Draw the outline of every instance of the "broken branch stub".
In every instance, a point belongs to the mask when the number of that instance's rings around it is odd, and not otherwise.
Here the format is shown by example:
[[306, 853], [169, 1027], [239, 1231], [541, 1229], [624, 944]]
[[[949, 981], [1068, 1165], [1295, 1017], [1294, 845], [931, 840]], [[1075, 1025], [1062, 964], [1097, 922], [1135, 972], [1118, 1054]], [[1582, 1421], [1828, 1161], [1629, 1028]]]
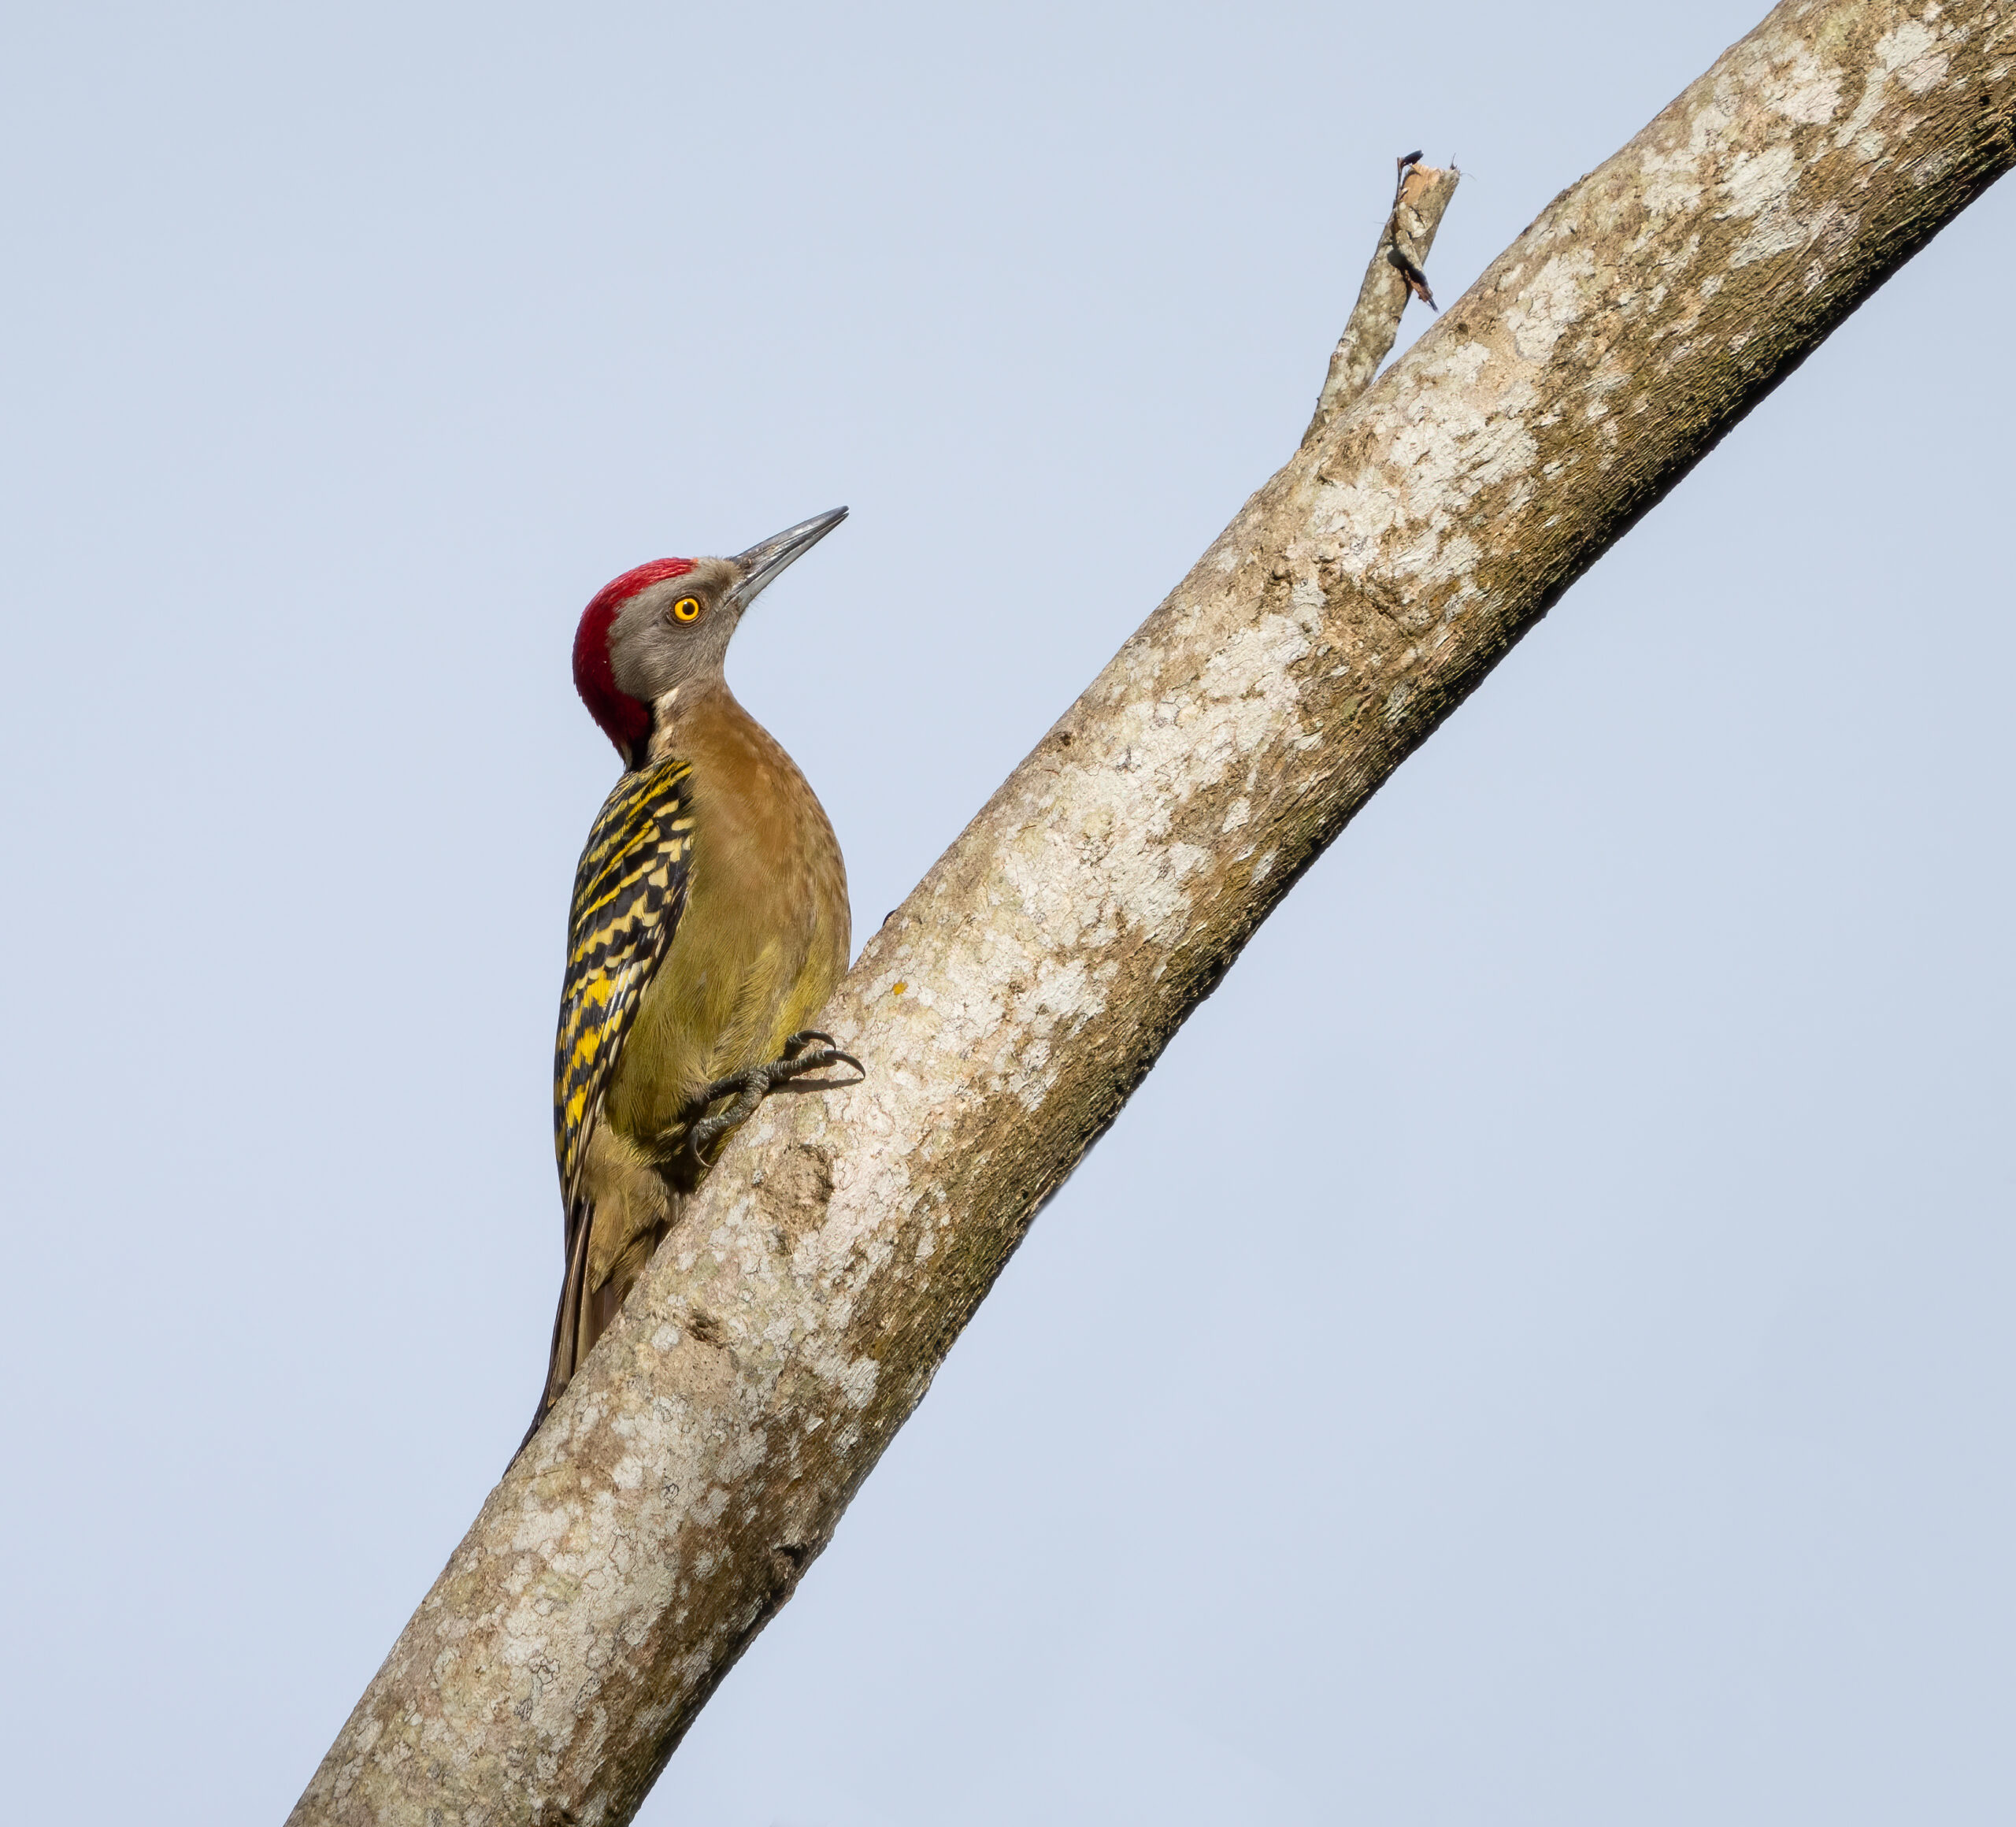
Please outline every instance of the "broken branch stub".
[[1303, 443], [1304, 447], [1322, 434], [1363, 391], [1392, 348], [1407, 299], [1413, 295], [1434, 306], [1424, 269], [1436, 235], [1462, 176], [1454, 165], [1446, 169], [1421, 166], [1418, 151], [1399, 159], [1394, 203], [1361, 284], [1358, 296], [1331, 358], [1328, 373]]
[[[1432, 309], [1437, 309], [1425, 272], [1425, 262], [1442, 210], [1436, 209], [1432, 224], [1423, 212], [1431, 191], [1441, 196], [1444, 203], [1460, 173], [1453, 163], [1447, 173], [1426, 172], [1418, 166], [1418, 152], [1400, 159], [1395, 207], [1387, 228], [1387, 258], [1404, 278], [1410, 291]], [[1436, 182], [1446, 176], [1451, 181], [1445, 189]]]
[[[1604, 165], [1561, 195], [1375, 387], [1306, 438], [1013, 775], [865, 951], [821, 1022], [871, 1073], [845, 1096], [772, 1102], [736, 1139], [538, 1436], [491, 1496], [338, 1737], [291, 1817], [297, 1824], [627, 1821], [707, 1696], [801, 1576], [1032, 1221], [1299, 873], [1570, 584], [1900, 264], [2016, 161], [2016, 13], [1985, 0], [1917, 9], [1876, 0], [1788, 0]], [[1220, 1213], [1226, 1248], [1246, 1247], [1253, 1214]]]

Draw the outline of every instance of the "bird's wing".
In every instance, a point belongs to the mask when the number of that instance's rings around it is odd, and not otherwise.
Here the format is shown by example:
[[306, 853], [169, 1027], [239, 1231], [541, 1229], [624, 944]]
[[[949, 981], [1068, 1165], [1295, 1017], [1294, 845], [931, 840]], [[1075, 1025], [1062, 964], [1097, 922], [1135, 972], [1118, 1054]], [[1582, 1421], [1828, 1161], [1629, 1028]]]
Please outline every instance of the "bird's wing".
[[601, 1098], [642, 997], [678, 925], [687, 897], [694, 828], [690, 763], [673, 757], [624, 775], [609, 795], [592, 826], [578, 866], [569, 916], [568, 951], [556, 1043], [554, 1077], [555, 1145], [563, 1190], [571, 1204], [576, 1192], [585, 1146]]
[[590, 1214], [582, 1195], [582, 1166], [606, 1088], [643, 997], [676, 930], [687, 899], [695, 825], [690, 762], [671, 757], [622, 776], [592, 825], [578, 867], [569, 917], [567, 958], [556, 1043], [554, 1070], [555, 1146], [566, 1212], [566, 1279], [554, 1330], [554, 1363], [570, 1371], [582, 1301]]

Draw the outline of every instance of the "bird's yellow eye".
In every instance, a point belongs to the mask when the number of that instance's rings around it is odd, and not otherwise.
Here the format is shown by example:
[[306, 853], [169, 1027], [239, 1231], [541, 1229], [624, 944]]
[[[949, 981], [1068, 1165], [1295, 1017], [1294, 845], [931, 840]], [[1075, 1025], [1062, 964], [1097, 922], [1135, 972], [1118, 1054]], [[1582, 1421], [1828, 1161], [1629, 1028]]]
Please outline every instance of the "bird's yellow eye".
[[689, 596], [680, 598], [673, 606], [673, 614], [679, 622], [690, 624], [698, 620], [701, 613], [702, 606], [696, 598]]

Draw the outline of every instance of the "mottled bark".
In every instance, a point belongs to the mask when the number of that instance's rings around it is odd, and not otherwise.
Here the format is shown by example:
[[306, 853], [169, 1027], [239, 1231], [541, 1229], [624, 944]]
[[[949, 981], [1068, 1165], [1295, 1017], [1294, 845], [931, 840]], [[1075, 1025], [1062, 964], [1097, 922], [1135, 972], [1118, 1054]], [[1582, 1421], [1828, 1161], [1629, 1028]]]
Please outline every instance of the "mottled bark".
[[1358, 297], [1331, 358], [1329, 369], [1303, 444], [1321, 438], [1339, 417], [1363, 391], [1392, 347], [1405, 305], [1414, 287], [1408, 275], [1424, 272], [1436, 232], [1461, 177], [1457, 169], [1436, 169], [1403, 161], [1394, 206], [1362, 280]]
[[615, 1822], [628, 1818], [712, 1688], [791, 1590], [1030, 1223], [1271, 907], [1371, 793], [1585, 569], [1878, 284], [2016, 159], [2016, 10], [1981, 0], [1911, 8], [1874, 0], [1796, 0], [1779, 8], [1615, 157], [1562, 195], [1362, 399], [1317, 428], [1041, 742], [862, 954], [825, 1022], [871, 1074], [845, 1096], [773, 1101], [739, 1139], [532, 1445], [498, 1487], [361, 1701], [292, 1817], [306, 1822]]

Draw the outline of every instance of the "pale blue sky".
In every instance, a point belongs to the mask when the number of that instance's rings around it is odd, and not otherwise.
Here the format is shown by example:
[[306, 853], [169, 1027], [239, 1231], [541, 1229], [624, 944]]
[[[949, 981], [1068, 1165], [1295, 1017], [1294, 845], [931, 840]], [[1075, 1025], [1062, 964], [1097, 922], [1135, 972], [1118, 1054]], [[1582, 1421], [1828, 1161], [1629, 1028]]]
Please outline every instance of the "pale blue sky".
[[[842, 501], [854, 517], [763, 601], [730, 661], [737, 691], [804, 765], [835, 818], [866, 932], [1296, 441], [1406, 149], [1466, 171], [1430, 269], [1445, 302], [1559, 189], [1603, 159], [1755, 20], [1755, 5], [1447, 4], [1429, 13], [1364, 6], [17, 8], [0, 64], [6, 235], [5, 576], [4, 1195], [17, 1319], [5, 1332], [7, 1809], [24, 1821], [277, 1821], [510, 1454], [538, 1390], [560, 1260], [547, 1086], [567, 886], [615, 759], [571, 691], [573, 621], [608, 576], [661, 553], [729, 550]], [[2016, 1816], [2011, 1014], [2010, 476], [2016, 187], [2003, 186], [1896, 278], [1558, 608], [1312, 871], [1050, 1210], [791, 1605], [724, 1684], [642, 1816], [741, 1827], [1884, 1822]], [[1231, 1088], [1320, 1054], [1333, 1062], [1262, 1109]]]

